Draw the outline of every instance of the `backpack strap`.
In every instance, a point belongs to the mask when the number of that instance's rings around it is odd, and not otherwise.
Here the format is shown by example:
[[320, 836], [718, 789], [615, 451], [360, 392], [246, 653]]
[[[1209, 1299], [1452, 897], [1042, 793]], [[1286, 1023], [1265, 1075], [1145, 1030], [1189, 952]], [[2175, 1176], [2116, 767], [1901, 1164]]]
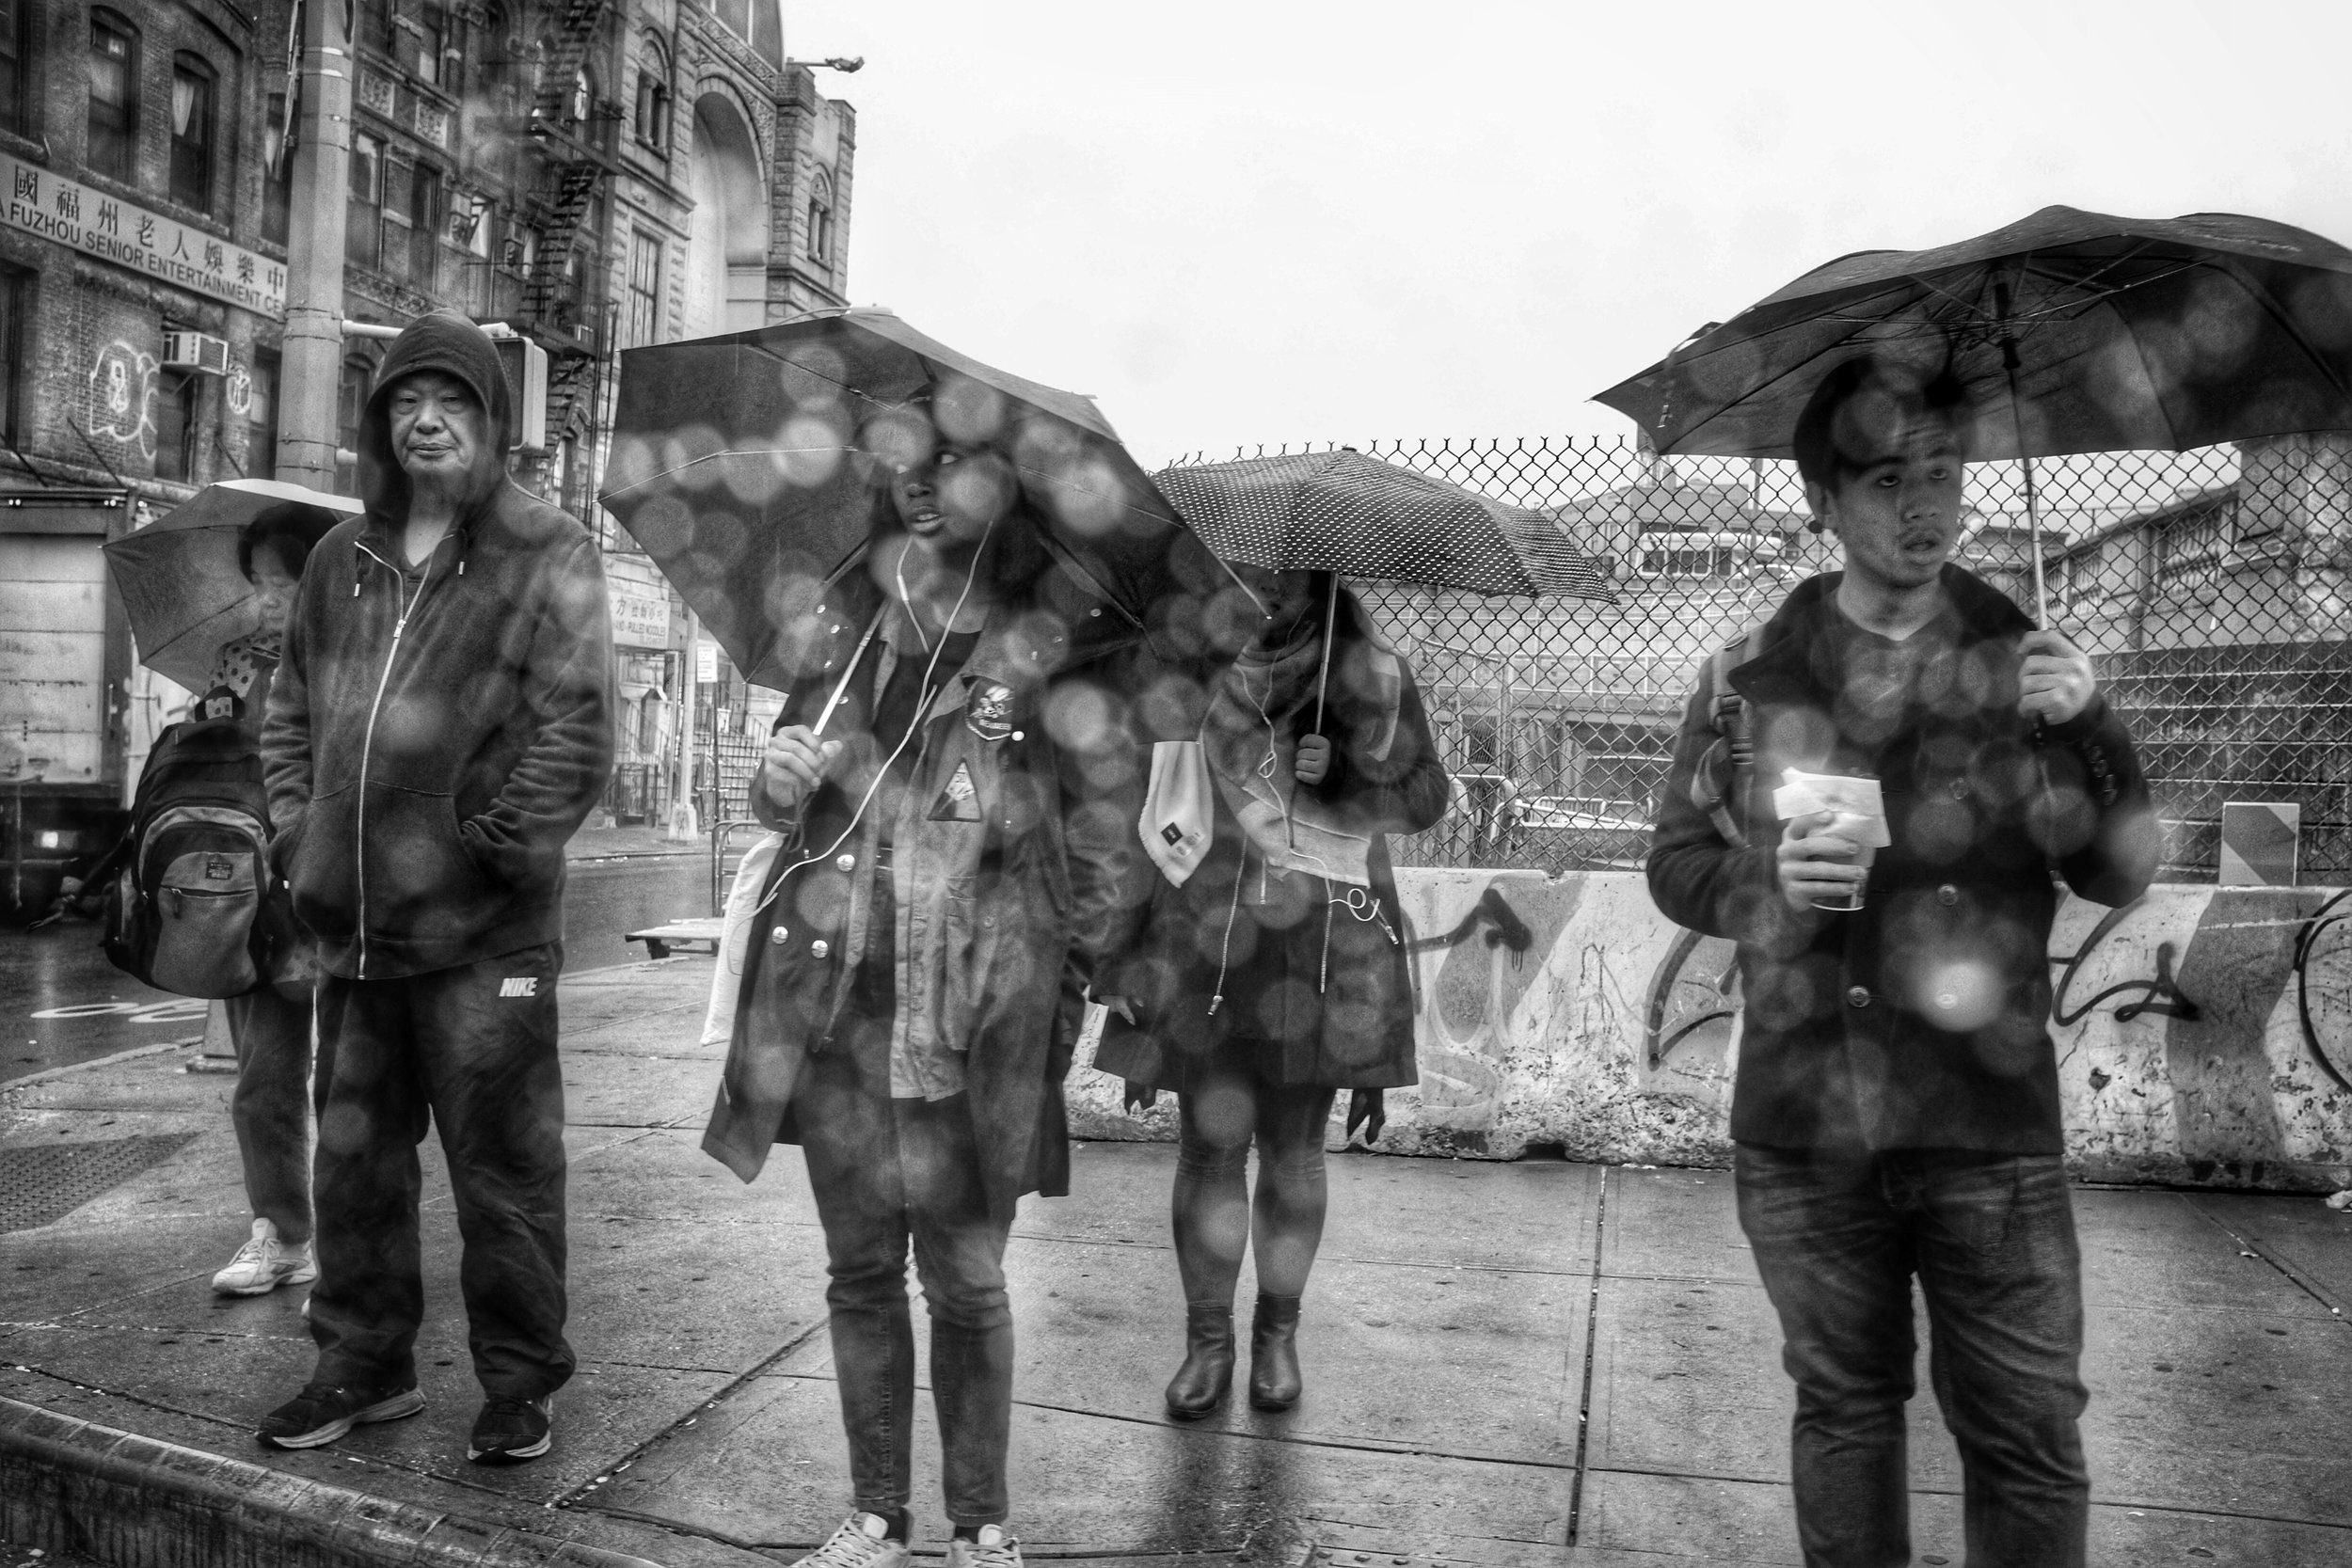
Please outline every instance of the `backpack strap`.
[[1745, 848], [1749, 841], [1735, 806], [1743, 811], [1755, 764], [1751, 704], [1729, 683], [1732, 671], [1761, 654], [1766, 627], [1758, 626], [1711, 655], [1701, 669], [1701, 703], [1716, 736], [1693, 771], [1689, 787], [1690, 800], [1708, 817], [1725, 843], [1735, 848]]

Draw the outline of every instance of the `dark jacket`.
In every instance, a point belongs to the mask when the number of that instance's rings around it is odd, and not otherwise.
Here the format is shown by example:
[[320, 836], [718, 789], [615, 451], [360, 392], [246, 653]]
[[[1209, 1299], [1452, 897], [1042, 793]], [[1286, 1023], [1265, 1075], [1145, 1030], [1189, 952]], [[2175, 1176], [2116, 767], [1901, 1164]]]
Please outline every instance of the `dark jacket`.
[[[994, 607], [961, 669], [946, 681], [920, 728], [892, 845], [897, 1031], [961, 1053], [963, 1085], [991, 1210], [1009, 1215], [1022, 1194], [1068, 1192], [1068, 1132], [1061, 1089], [1074, 1047], [1085, 985], [1099, 956], [1124, 936], [1140, 906], [1142, 856], [1136, 830], [1144, 782], [1121, 692], [1101, 662], [1065, 668], [1070, 584], [1055, 567], [1043, 582]], [[832, 777], [792, 819], [779, 816], [755, 780], [753, 814], [787, 836], [749, 947], [732, 1043], [702, 1147], [747, 1181], [758, 1174], [773, 1143], [799, 1141], [792, 1102], [808, 1055], [838, 1048], [852, 970], [866, 951], [870, 879], [881, 823], [872, 810], [836, 848], [837, 831], [812, 836], [802, 821], [849, 822], [852, 803]], [[819, 671], [789, 691], [779, 722], [813, 724], [882, 599], [860, 559], [836, 576], [805, 635]]]
[[[1348, 891], [1304, 873], [1277, 880], [1272, 900], [1260, 903], [1261, 861], [1219, 791], [1216, 791], [1212, 848], [1181, 888], [1152, 871], [1152, 905], [1137, 942], [1096, 986], [1098, 992], [1130, 999], [1136, 1022], [1109, 1017], [1092, 1065], [1139, 1085], [1184, 1092], [1230, 1037], [1257, 1042], [1256, 1070], [1272, 1082], [1354, 1089], [1402, 1086], [1417, 1082], [1414, 996], [1386, 835], [1424, 830], [1445, 813], [1452, 784], [1432, 741], [1409, 666], [1403, 665], [1395, 736], [1385, 760], [1358, 754], [1345, 743], [1350, 726], [1327, 721], [1324, 729], [1336, 736], [1331, 769], [1311, 792], [1371, 840], [1368, 869], [1374, 918], [1359, 918], [1330, 902]], [[1332, 677], [1334, 689], [1343, 687], [1365, 640], [1363, 610], [1343, 594]]]
[[[512, 414], [490, 339], [462, 318], [438, 312], [414, 324], [393, 343], [363, 416], [359, 472], [366, 515], [335, 527], [310, 553], [270, 695], [262, 745], [275, 829], [272, 858], [291, 885], [296, 913], [320, 939], [323, 967], [343, 977], [386, 978], [450, 968], [560, 939], [565, 844], [603, 792], [613, 749], [609, 619], [600, 560], [592, 537], [568, 515], [522, 493], [503, 474]], [[457, 375], [483, 400], [492, 435], [457, 522], [420, 569], [407, 569], [399, 544], [409, 485], [390, 450], [386, 394], [402, 376], [430, 368]]]
[[[2041, 734], [2018, 713], [2020, 639], [2031, 625], [2009, 599], [1960, 568], [1947, 565], [1943, 578], [1959, 621], [1955, 647], [1920, 677], [1916, 701], [1883, 739], [1864, 740], [1840, 703], [1838, 573], [1801, 583], [1767, 626], [1762, 653], [1731, 672], [1730, 684], [1750, 702], [1756, 759], [1745, 790], [1727, 798], [1750, 843], [1733, 848], [1691, 797], [1690, 783], [1717, 735], [1696, 694], [1686, 710], [1646, 870], [1657, 907], [1686, 927], [1738, 941], [1743, 1015], [1730, 1132], [1737, 1142], [1858, 1151], [1928, 1148], [2044, 1154], [2063, 1151], [2045, 951], [2057, 901], [2052, 866], [2077, 895], [2113, 906], [2139, 897], [2153, 877], [2158, 840], [2146, 785], [2126, 730], [2101, 696], [2072, 721]], [[1795, 911], [1780, 894], [1775, 855], [1782, 832], [1770, 798], [1788, 768], [1880, 778], [1893, 844], [1877, 851], [1861, 912]]]

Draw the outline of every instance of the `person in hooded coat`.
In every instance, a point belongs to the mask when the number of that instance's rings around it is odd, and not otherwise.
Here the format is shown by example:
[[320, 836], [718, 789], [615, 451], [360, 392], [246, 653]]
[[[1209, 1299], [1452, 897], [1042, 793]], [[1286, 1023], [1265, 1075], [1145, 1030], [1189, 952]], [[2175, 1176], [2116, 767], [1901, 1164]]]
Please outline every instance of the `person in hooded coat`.
[[[1160, 1088], [1179, 1095], [1180, 1153], [1171, 1203], [1175, 1248], [1186, 1303], [1187, 1353], [1165, 1395], [1170, 1415], [1197, 1418], [1223, 1402], [1234, 1366], [1232, 1301], [1246, 1247], [1255, 1249], [1257, 1284], [1248, 1397], [1258, 1409], [1288, 1409], [1303, 1389], [1294, 1337], [1327, 1206], [1323, 1142], [1336, 1090], [1352, 1090], [1350, 1131], [1362, 1122], [1377, 1136], [1381, 1090], [1416, 1083], [1412, 984], [1385, 835], [1422, 831], [1445, 813], [1452, 784], [1431, 739], [1410, 668], [1376, 635], [1359, 603], [1327, 574], [1234, 567], [1266, 611], [1261, 631], [1210, 690], [1198, 750], [1161, 747], [1142, 829], [1163, 874], [1139, 942], [1104, 974], [1096, 993], [1126, 1003], [1108, 1016], [1093, 1066], [1129, 1081], [1131, 1099], [1147, 1103]], [[1185, 788], [1175, 762], [1195, 757], [1207, 778]], [[1253, 1138], [1260, 1156], [1254, 1205], [1245, 1180]]]
[[823, 603], [784, 634], [812, 649], [812, 676], [789, 691], [751, 792], [754, 816], [785, 837], [750, 939], [734, 1037], [703, 1148], [750, 1181], [777, 1142], [800, 1143], [828, 1248], [830, 1328], [850, 1465], [854, 1512], [804, 1562], [818, 1568], [907, 1568], [916, 1354], [904, 1275], [911, 1244], [930, 1322], [930, 1373], [941, 1437], [950, 1568], [1020, 1568], [1007, 1484], [1015, 1344], [1002, 1259], [1019, 1197], [1069, 1191], [1068, 1131], [1062, 1093], [1090, 967], [1140, 911], [1143, 865], [1136, 827], [1143, 779], [1111, 656], [1076, 653], [1084, 629], [1109, 625], [1074, 578], [1048, 557], [1004, 459], [985, 445], [932, 440], [925, 427], [920, 456], [897, 466], [878, 491], [874, 534], [823, 588]]
[[565, 846], [605, 788], [613, 749], [609, 619], [598, 549], [579, 522], [520, 491], [505, 475], [516, 420], [491, 339], [461, 316], [438, 311], [417, 320], [392, 342], [362, 417], [358, 477], [366, 513], [333, 529], [312, 552], [296, 595], [262, 730], [274, 832], [270, 856], [320, 949], [319, 1074], [328, 1082], [313, 1170], [319, 1276], [309, 1308], [318, 1364], [306, 1387], [260, 1424], [265, 1444], [304, 1449], [422, 1408], [412, 1352], [421, 1314], [417, 1144], [437, 1124], [465, 1245], [461, 1275], [474, 1370], [486, 1395], [468, 1449], [477, 1463], [525, 1461], [550, 1447], [550, 1398], [575, 1366], [565, 1337], [564, 1107], [556, 1040]]

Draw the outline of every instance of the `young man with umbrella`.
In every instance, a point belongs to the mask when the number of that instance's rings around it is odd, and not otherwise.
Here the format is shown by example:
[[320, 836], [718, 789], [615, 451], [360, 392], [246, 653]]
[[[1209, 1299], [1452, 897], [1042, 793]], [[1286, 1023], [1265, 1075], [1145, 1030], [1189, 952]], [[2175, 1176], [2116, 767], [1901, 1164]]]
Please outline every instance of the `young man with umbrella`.
[[516, 419], [492, 341], [462, 316], [436, 311], [410, 325], [391, 345], [360, 420], [359, 483], [367, 514], [337, 528], [314, 550], [299, 588], [263, 730], [276, 864], [290, 885], [296, 914], [320, 941], [319, 1034], [327, 1090], [314, 1170], [320, 1275], [309, 1317], [319, 1357], [308, 1386], [261, 1422], [261, 1440], [281, 1448], [316, 1448], [364, 1423], [411, 1416], [422, 1408], [413, 1354], [422, 1311], [417, 1143], [437, 1125], [466, 1247], [461, 1274], [475, 1374], [485, 1394], [468, 1448], [476, 1463], [525, 1462], [551, 1446], [550, 1398], [574, 1370], [565, 1336], [564, 1104], [556, 1038], [565, 845], [604, 790], [612, 753], [610, 630], [600, 555], [584, 528], [508, 481]]
[[904, 1272], [911, 1243], [930, 1320], [930, 1372], [942, 1442], [950, 1568], [1019, 1568], [1006, 1481], [1015, 1350], [1002, 1259], [1019, 1197], [1067, 1192], [1069, 1160], [1061, 1085], [1075, 1040], [1080, 981], [1127, 925], [1138, 884], [1141, 768], [1110, 670], [1069, 654], [1090, 612], [1042, 545], [1011, 465], [988, 443], [936, 436], [920, 404], [868, 422], [888, 457], [869, 543], [826, 582], [813, 613], [780, 630], [818, 652], [789, 695], [752, 792], [754, 815], [787, 839], [754, 923], [734, 1038], [704, 1148], [749, 1181], [778, 1141], [801, 1143], [828, 1248], [830, 1324], [854, 1494], [852, 1515], [806, 1561], [821, 1568], [901, 1568], [908, 1562], [915, 1355]]
[[[1245, 1250], [1254, 1250], [1256, 1275], [1248, 1399], [1260, 1410], [1288, 1410], [1303, 1392], [1295, 1336], [1326, 1212], [1325, 1140], [1336, 1092], [1352, 1091], [1350, 1127], [1368, 1119], [1376, 1137], [1380, 1091], [1416, 1082], [1415, 1009], [1386, 835], [1423, 830], [1443, 815], [1451, 792], [1408, 665], [1378, 637], [1354, 595], [1339, 589], [1333, 573], [1235, 567], [1265, 610], [1261, 630], [1210, 691], [1198, 744], [1163, 749], [1143, 826], [1164, 872], [1141, 937], [1104, 984], [1132, 1004], [1108, 1021], [1093, 1066], [1128, 1081], [1134, 1098], [1169, 1089], [1179, 1095], [1180, 1149], [1171, 1203], [1175, 1250], [1186, 1305], [1186, 1354], [1165, 1392], [1168, 1411], [1182, 1419], [1209, 1415], [1226, 1399], [1235, 1363], [1233, 1299]], [[1202, 776], [1170, 788], [1170, 764], [1181, 759]], [[1246, 1178], [1253, 1140], [1260, 1164], [1254, 1203]]]
[[[2080, 896], [2121, 906], [2145, 891], [2156, 860], [2156, 825], [2128, 733], [2097, 691], [2088, 657], [1949, 560], [1959, 533], [1967, 410], [1960, 387], [1862, 356], [1831, 370], [1797, 419], [1794, 450], [1817, 523], [1840, 540], [1846, 566], [1797, 586], [1717, 692], [1705, 681], [1686, 711], [1647, 867], [1654, 899], [1677, 922], [1739, 942], [1745, 1010], [1732, 1117], [1740, 1217], [1785, 1333], [1784, 1363], [1798, 1385], [1791, 1463], [1801, 1541], [1807, 1564], [1884, 1564], [1910, 1560], [1903, 1405], [1913, 1390], [1912, 1280], [1916, 1275], [1932, 1320], [1934, 1388], [1963, 1459], [1969, 1561], [2010, 1568], [2083, 1563], [2089, 1486], [2076, 1423], [2083, 1407], [2079, 1263], [2065, 1175], [2046, 950], [2056, 902], [2053, 870]], [[1877, 781], [1884, 824], [1804, 808], [1780, 826], [1772, 797], [1787, 769]]]

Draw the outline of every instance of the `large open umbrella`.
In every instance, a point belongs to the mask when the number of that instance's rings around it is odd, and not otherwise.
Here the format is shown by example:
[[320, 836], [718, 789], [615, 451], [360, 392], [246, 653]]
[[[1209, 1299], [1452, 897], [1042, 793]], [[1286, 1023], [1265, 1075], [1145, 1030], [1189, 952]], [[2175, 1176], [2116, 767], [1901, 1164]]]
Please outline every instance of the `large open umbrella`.
[[1410, 468], [1343, 448], [1334, 451], [1167, 468], [1153, 479], [1183, 517], [1220, 558], [1273, 570], [1313, 570], [1332, 574], [1326, 610], [1323, 678], [1327, 678], [1339, 577], [1422, 583], [1485, 594], [1572, 596], [1613, 602], [1608, 578], [1598, 564], [1576, 548], [1559, 523], [1538, 512], [1504, 503]]
[[291, 507], [312, 527], [314, 540], [342, 519], [362, 512], [360, 501], [275, 480], [241, 479], [215, 483], [155, 522], [103, 547], [108, 569], [121, 595], [142, 664], [190, 689], [201, 690], [225, 646], [260, 629], [260, 610], [254, 588], [240, 567], [236, 542], [241, 529], [273, 509]]
[[1823, 374], [1858, 353], [1871, 352], [1955, 375], [1968, 388], [1977, 415], [1967, 446], [1971, 460], [2024, 460], [2038, 601], [2042, 565], [2032, 458], [2119, 450], [2170, 450], [2352, 426], [2352, 251], [2301, 229], [2233, 214], [2200, 214], [2164, 221], [2121, 218], [2054, 206], [1983, 236], [1931, 250], [1857, 252], [1813, 270], [1724, 323], [1707, 327], [1657, 364], [1597, 396], [1650, 430], [1660, 452], [1788, 458], [1796, 418]]
[[1607, 574], [1574, 544], [1558, 523], [1539, 512], [1502, 502], [1408, 467], [1345, 449], [1168, 468], [1152, 477], [1184, 521], [1222, 558], [1273, 569], [1323, 570], [1360, 578], [1419, 582], [1489, 594], [1560, 595], [1612, 600]]
[[887, 460], [893, 441], [944, 436], [991, 445], [1011, 462], [1052, 551], [1080, 574], [1110, 613], [1085, 619], [1088, 635], [1149, 637], [1161, 656], [1182, 663], [1186, 617], [1171, 607], [1212, 593], [1226, 574], [1152, 487], [1090, 399], [1033, 383], [956, 353], [883, 309], [828, 310], [753, 331], [625, 352], [612, 451], [600, 500], [640, 542], [751, 682], [788, 689], [813, 642], [803, 634], [828, 583], [866, 544], [874, 514], [875, 459]]

